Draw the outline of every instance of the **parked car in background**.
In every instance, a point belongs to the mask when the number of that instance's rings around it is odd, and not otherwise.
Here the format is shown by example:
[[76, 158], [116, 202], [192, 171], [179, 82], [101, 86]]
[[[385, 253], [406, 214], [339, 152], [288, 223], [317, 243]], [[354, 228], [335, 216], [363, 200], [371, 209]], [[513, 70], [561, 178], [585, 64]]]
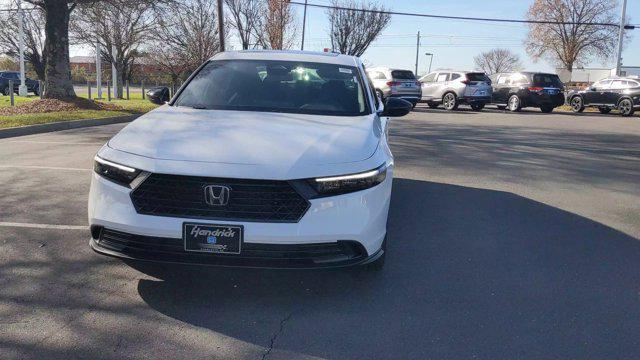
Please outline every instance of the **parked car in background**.
[[564, 104], [565, 100], [564, 95], [564, 86], [559, 77], [555, 74], [532, 72], [513, 72], [511, 73], [501, 73], [492, 75], [493, 92], [492, 97], [492, 102], [497, 105], [499, 109], [507, 108], [511, 111], [519, 111], [525, 107], [538, 107], [542, 112], [549, 113], [555, 108]]
[[612, 109], [617, 109], [622, 116], [631, 116], [634, 112], [636, 108], [640, 107], [640, 79], [636, 78], [622, 78], [617, 77], [602, 79], [584, 90], [574, 91], [570, 92], [567, 97], [567, 102], [571, 107], [573, 111], [578, 113], [584, 111], [586, 106], [590, 106], [597, 107], [601, 113], [605, 114], [609, 113]]
[[[20, 84], [20, 73], [15, 71], [0, 71], [0, 92], [7, 97], [10, 93], [9, 82], [13, 80], [13, 91], [17, 94]], [[25, 80], [25, 84], [27, 87], [27, 91], [36, 94], [34, 95], [39, 95], [39, 85], [38, 81], [27, 78]]]
[[460, 104], [467, 104], [477, 111], [482, 110], [487, 103], [491, 102], [491, 96], [492, 92], [491, 81], [484, 72], [471, 72], [443, 70], [432, 72], [420, 79], [422, 91], [422, 101], [427, 102], [428, 106], [432, 108], [436, 108], [441, 104], [448, 110], [456, 110]]
[[413, 72], [409, 70], [393, 69], [384, 67], [368, 68], [367, 73], [374, 86], [376, 92], [383, 101], [391, 97], [404, 99], [412, 103], [414, 107], [421, 98], [421, 87]]

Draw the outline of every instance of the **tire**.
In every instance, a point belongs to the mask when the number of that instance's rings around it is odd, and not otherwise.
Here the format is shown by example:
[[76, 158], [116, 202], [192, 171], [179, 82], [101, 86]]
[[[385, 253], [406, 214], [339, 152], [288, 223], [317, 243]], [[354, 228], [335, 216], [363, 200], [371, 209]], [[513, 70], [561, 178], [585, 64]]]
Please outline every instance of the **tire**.
[[473, 103], [469, 106], [471, 106], [472, 110], [477, 111], [481, 111], [485, 106], [485, 104], [483, 103]]
[[459, 105], [458, 102], [457, 98], [455, 94], [451, 92], [448, 92], [443, 95], [443, 99], [442, 102], [446, 110], [453, 111], [457, 109]]
[[600, 113], [604, 114], [608, 114], [610, 113], [612, 109], [608, 107], [600, 107], [597, 109], [601, 112]]
[[384, 252], [383, 253], [379, 258], [372, 262], [365, 265], [367, 271], [377, 272], [383, 270], [385, 264], [385, 260], [387, 251], [387, 242], [388, 234], [383, 241], [381, 248]]
[[417, 107], [417, 102], [412, 102], [412, 109], [415, 109], [416, 105]]
[[429, 108], [433, 109], [437, 109], [439, 105], [438, 103], [430, 102], [427, 103], [427, 104]]
[[381, 90], [376, 90], [376, 94], [377, 94], [381, 102], [382, 101], [384, 104], [384, 98], [383, 94]]
[[573, 112], [577, 113], [581, 113], [584, 111], [585, 107], [583, 101], [583, 99], [579, 96], [573, 96], [575, 97], [571, 98], [570, 105]]
[[633, 115], [635, 110], [634, 109], [632, 100], [627, 98], [624, 98], [619, 101], [617, 106], [619, 111], [620, 115], [626, 117], [631, 116]]
[[545, 105], [540, 107], [541, 112], [546, 113], [551, 113], [554, 109], [554, 107], [550, 105]]
[[33, 92], [35, 96], [39, 96], [40, 95], [39, 93], [39, 89], [34, 89]]
[[8, 85], [7, 87], [5, 87], [3, 91], [2, 90], [3, 95], [8, 96], [10, 95], [10, 90]]
[[521, 100], [520, 99], [518, 95], [512, 95], [509, 97], [508, 104], [508, 110], [512, 112], [519, 112], [522, 108]]

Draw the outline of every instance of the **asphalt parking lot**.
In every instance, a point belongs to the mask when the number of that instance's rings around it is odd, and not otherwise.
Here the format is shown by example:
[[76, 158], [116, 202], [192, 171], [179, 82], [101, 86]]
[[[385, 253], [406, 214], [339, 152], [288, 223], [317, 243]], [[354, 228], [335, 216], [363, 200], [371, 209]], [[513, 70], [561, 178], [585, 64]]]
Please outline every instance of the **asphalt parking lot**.
[[386, 267], [380, 274], [355, 270], [297, 271], [203, 268], [124, 262], [95, 254], [88, 248], [86, 205], [93, 154], [123, 125], [112, 125], [0, 140], [0, 357], [9, 359], [130, 358], [249, 359], [330, 358], [334, 359], [551, 358], [639, 358], [640, 347], [640, 118], [581, 114], [506, 113], [499, 110], [448, 112], [420, 107], [407, 117], [394, 119], [390, 138], [396, 159], [396, 177], [388, 226], [391, 237]]

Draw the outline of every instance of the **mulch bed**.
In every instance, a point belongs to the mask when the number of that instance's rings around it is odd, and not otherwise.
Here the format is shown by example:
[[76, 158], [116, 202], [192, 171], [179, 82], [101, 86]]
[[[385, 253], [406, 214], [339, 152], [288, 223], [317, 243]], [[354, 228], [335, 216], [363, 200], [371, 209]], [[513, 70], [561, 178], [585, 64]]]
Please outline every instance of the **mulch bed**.
[[79, 110], [108, 110], [115, 111], [124, 110], [119, 105], [102, 103], [91, 100], [80, 98], [74, 98], [66, 100], [46, 99], [41, 99], [28, 102], [12, 107], [6, 107], [0, 108], [0, 115], [15, 115], [39, 113], [76, 111]]

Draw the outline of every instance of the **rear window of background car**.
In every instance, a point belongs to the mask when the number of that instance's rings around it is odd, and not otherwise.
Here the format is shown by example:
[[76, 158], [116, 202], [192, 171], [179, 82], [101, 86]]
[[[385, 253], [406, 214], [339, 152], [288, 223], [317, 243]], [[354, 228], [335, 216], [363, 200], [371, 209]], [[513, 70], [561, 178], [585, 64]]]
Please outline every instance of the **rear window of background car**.
[[483, 82], [488, 82], [491, 80], [483, 73], [468, 73], [467, 72], [466, 77], [469, 81], [476, 81], [480, 82], [485, 81]]
[[415, 76], [412, 71], [402, 70], [395, 70], [391, 72], [392, 76], [393, 79], [408, 80], [415, 80]]
[[557, 75], [551, 74], [533, 74], [533, 85], [543, 87], [553, 87], [562, 88], [563, 84]]

